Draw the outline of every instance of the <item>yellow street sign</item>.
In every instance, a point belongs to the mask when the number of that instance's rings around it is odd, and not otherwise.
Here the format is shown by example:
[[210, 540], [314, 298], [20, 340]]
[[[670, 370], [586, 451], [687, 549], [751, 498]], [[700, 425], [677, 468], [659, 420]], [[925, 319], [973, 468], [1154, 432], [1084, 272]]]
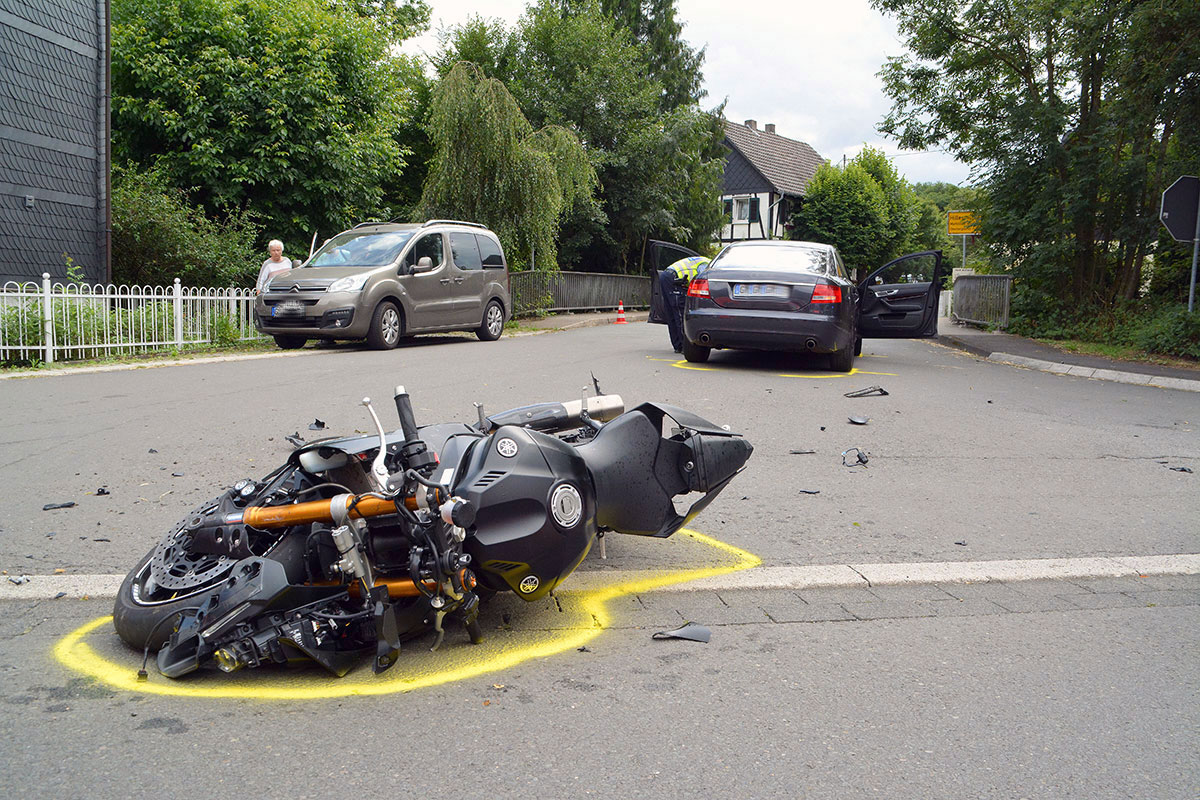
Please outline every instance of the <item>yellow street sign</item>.
[[980, 232], [978, 219], [974, 213], [969, 211], [948, 211], [948, 235], [978, 235]]

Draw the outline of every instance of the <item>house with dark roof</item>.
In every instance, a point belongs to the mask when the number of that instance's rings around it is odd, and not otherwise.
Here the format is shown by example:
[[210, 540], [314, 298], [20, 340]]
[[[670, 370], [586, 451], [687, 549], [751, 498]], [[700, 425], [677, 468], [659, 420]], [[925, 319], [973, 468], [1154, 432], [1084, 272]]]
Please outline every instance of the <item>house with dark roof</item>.
[[742, 124], [726, 121], [724, 143], [730, 151], [725, 168], [722, 199], [726, 221], [720, 233], [721, 243], [750, 239], [782, 238], [785, 232], [784, 227], [817, 169], [825, 160], [807, 143], [777, 135], [774, 123], [760, 130], [756, 121], [751, 119]]

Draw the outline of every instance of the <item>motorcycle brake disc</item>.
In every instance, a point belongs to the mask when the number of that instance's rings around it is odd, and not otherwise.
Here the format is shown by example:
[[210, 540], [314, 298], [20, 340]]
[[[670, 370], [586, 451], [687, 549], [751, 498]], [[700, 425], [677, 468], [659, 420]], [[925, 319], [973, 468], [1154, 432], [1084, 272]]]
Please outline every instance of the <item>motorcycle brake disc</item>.
[[209, 584], [230, 570], [236, 562], [232, 559], [211, 554], [191, 553], [187, 547], [192, 537], [182, 524], [157, 545], [150, 563], [151, 577], [159, 588], [170, 591], [181, 591]]

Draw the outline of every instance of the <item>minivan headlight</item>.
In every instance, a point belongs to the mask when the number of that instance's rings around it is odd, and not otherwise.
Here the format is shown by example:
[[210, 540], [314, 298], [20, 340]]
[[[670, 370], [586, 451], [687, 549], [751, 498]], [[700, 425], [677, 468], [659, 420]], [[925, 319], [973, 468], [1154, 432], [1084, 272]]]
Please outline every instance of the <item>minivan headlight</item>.
[[369, 276], [369, 272], [341, 278], [328, 285], [327, 292], [354, 292], [361, 291], [365, 283]]

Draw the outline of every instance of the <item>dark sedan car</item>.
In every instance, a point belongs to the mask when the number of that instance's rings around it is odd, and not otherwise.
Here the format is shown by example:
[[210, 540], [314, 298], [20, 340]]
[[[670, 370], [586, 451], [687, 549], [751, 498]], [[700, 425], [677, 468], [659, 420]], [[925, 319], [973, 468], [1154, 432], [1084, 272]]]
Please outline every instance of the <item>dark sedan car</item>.
[[833, 370], [850, 371], [863, 339], [935, 336], [941, 261], [941, 252], [929, 251], [903, 256], [878, 269], [856, 285], [835, 247], [826, 244], [772, 240], [734, 243], [726, 247], [689, 286], [684, 318], [684, 357], [691, 362], [705, 362], [712, 349], [747, 349], [777, 351], [801, 351], [828, 354]]

